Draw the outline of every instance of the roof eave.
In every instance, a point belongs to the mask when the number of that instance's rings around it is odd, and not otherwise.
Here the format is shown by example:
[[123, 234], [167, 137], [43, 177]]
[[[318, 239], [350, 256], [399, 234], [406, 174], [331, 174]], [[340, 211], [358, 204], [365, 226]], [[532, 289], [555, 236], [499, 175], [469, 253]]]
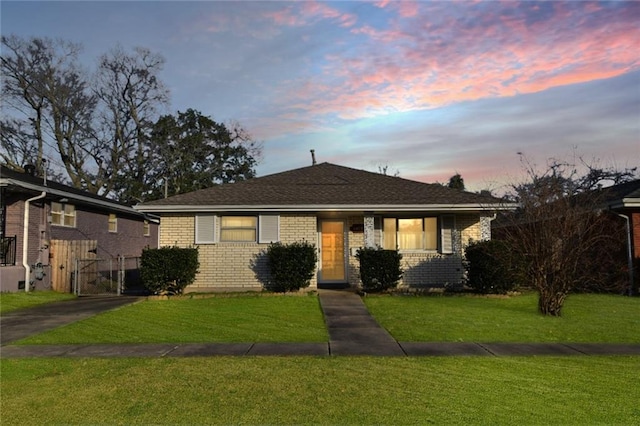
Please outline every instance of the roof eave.
[[341, 211], [346, 212], [379, 211], [412, 212], [416, 211], [425, 212], [440, 212], [445, 211], [460, 212], [496, 211], [513, 210], [518, 207], [515, 203], [481, 204], [473, 203], [471, 204], [425, 204], [403, 205], [300, 205], [183, 205], [136, 205], [132, 207], [138, 211], [150, 213], [177, 213], [220, 212], [262, 212], [267, 211], [290, 212], [320, 212]]
[[612, 209], [633, 208], [640, 208], [640, 199], [638, 198], [624, 198], [615, 201], [608, 206]]
[[2, 179], [0, 186], [12, 186], [38, 192], [45, 192], [48, 194], [61, 197], [91, 205], [103, 207], [113, 211], [136, 215], [139, 215], [143, 212], [135, 210], [131, 207], [124, 206], [120, 204], [106, 200], [102, 200], [65, 191], [48, 187], [44, 185], [37, 185], [22, 181], [13, 179]]

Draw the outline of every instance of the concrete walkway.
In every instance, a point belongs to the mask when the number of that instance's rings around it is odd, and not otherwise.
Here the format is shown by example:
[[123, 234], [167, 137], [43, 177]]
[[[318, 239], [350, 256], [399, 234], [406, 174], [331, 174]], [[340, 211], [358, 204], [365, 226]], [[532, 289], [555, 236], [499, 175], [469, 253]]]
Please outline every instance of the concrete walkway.
[[127, 296], [86, 296], [75, 299], [39, 305], [31, 308], [11, 312], [0, 316], [0, 344], [2, 345], [56, 328], [61, 326], [85, 319], [105, 311], [110, 310], [142, 300], [142, 298]]
[[346, 291], [320, 290], [320, 301], [330, 338], [327, 343], [214, 343], [192, 344], [98, 344], [64, 345], [10, 345], [16, 340], [89, 317], [142, 299], [128, 296], [114, 297], [83, 297], [73, 301], [58, 302], [7, 314], [0, 317], [0, 334], [1, 338], [0, 357], [5, 358], [36, 357], [175, 357], [198, 356], [260, 356], [265, 355], [286, 356], [290, 355], [335, 356], [355, 355], [376, 356], [486, 356], [575, 355], [640, 355], [640, 344], [529, 343], [417, 342], [397, 342], [372, 318], [359, 295]]

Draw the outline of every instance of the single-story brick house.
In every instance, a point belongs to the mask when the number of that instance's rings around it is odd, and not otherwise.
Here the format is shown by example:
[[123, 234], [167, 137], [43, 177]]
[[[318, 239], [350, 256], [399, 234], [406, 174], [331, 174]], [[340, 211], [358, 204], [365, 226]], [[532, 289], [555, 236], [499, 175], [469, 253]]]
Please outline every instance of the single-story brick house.
[[46, 179], [33, 173], [23, 173], [0, 166], [0, 292], [53, 289], [60, 291], [71, 291], [72, 265], [75, 257], [103, 259], [140, 256], [144, 247], [158, 247], [158, 216], [144, 214], [125, 204], [75, 188]]
[[269, 243], [277, 241], [288, 243], [305, 240], [317, 246], [319, 263], [311, 287], [355, 287], [359, 285], [358, 263], [355, 254], [358, 248], [379, 246], [391, 249], [399, 249], [403, 256], [404, 275], [402, 285], [412, 287], [459, 285], [463, 279], [462, 250], [472, 240], [485, 240], [491, 237], [491, 223], [496, 211], [513, 207], [494, 197], [451, 189], [439, 184], [428, 184], [326, 163], [315, 165], [230, 184], [225, 184], [134, 206], [138, 211], [160, 215], [160, 246], [195, 247], [199, 249], [200, 269], [195, 282], [186, 291], [261, 290], [268, 271], [263, 254]]

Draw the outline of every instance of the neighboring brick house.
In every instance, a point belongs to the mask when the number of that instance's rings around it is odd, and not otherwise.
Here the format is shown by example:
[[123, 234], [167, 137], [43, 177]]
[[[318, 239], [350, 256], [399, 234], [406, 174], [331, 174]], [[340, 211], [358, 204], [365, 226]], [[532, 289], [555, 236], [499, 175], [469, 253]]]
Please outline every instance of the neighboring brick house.
[[605, 202], [608, 208], [614, 213], [624, 219], [625, 225], [625, 244], [627, 248], [627, 260], [629, 271], [630, 286], [632, 294], [640, 292], [640, 179], [629, 182], [616, 185], [603, 189]]
[[[24, 289], [51, 289], [52, 268], [61, 266], [50, 264], [52, 241], [95, 241], [96, 245], [91, 248], [92, 253], [86, 254], [99, 258], [114, 258], [118, 256], [140, 256], [144, 247], [158, 247], [158, 217], [138, 212], [131, 207], [69, 186], [46, 180], [42, 177], [14, 171], [2, 166], [0, 170], [0, 291], [15, 291]], [[26, 260], [23, 256], [25, 225], [25, 208], [28, 204], [28, 212]], [[24, 284], [30, 282], [31, 288]], [[25, 260], [28, 268], [24, 267]]]
[[392, 249], [399, 249], [403, 256], [404, 279], [401, 285], [409, 287], [460, 285], [463, 278], [463, 248], [472, 240], [490, 239], [491, 221], [496, 211], [514, 206], [506, 206], [497, 198], [452, 189], [438, 184], [428, 184], [325, 163], [235, 183], [221, 185], [134, 206], [138, 211], [161, 215], [160, 246], [198, 247], [200, 266], [196, 281], [186, 291], [201, 291], [260, 290], [268, 274], [264, 252], [270, 242], [289, 243], [305, 240], [317, 246], [319, 260], [316, 275], [312, 281], [311, 287], [356, 287], [359, 283], [358, 263], [354, 253], [358, 248], [379, 246]]

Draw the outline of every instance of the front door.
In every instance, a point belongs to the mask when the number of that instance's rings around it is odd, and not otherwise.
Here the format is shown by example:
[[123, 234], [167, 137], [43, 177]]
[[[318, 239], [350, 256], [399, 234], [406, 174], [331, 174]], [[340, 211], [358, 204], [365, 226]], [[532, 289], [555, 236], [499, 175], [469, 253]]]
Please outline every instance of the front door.
[[344, 222], [339, 220], [325, 220], [321, 222], [321, 269], [320, 282], [346, 282], [345, 253], [345, 243]]

